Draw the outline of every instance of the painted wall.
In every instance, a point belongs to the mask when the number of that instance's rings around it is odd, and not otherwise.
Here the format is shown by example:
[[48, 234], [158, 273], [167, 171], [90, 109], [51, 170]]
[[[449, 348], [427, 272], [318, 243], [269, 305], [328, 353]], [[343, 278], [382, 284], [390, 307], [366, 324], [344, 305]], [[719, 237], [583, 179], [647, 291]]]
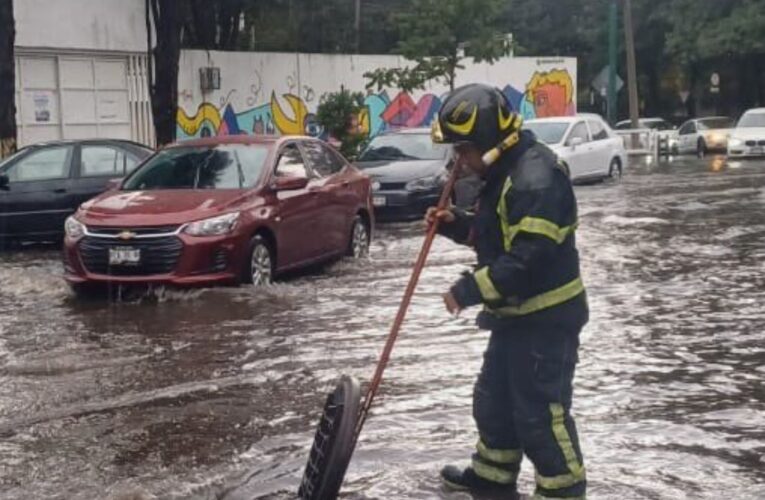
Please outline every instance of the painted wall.
[[17, 33], [16, 42], [17, 47], [22, 48], [88, 50], [98, 50], [128, 52], [145, 52], [147, 41], [145, 23], [145, 0], [14, 0], [14, 7]]
[[[178, 135], [180, 139], [210, 135], [241, 134], [303, 134], [325, 137], [324, 132], [316, 121], [315, 112], [323, 93], [338, 91], [341, 87], [366, 93], [366, 107], [359, 117], [359, 123], [366, 134], [373, 136], [391, 128], [429, 126], [449, 88], [435, 83], [425, 90], [409, 94], [390, 89], [380, 92], [366, 92], [364, 76], [364, 72], [380, 67], [391, 67], [406, 64], [399, 56], [381, 55], [363, 56], [349, 55], [184, 51], [181, 58], [179, 84]], [[503, 90], [515, 108], [527, 118], [550, 116], [571, 115], [576, 112], [575, 95], [577, 72], [576, 58], [506, 58], [494, 64], [467, 65], [457, 76], [457, 85], [476, 82], [493, 84]], [[205, 93], [200, 90], [199, 69], [208, 66], [220, 67], [221, 89]]]

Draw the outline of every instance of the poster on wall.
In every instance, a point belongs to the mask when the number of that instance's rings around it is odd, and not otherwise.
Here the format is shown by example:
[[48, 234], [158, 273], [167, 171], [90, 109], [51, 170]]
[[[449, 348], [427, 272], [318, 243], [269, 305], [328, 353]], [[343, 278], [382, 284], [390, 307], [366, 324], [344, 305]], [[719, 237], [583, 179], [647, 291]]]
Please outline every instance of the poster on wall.
[[33, 94], [34, 112], [34, 119], [35, 123], [51, 123], [53, 94], [51, 91], [38, 91]]

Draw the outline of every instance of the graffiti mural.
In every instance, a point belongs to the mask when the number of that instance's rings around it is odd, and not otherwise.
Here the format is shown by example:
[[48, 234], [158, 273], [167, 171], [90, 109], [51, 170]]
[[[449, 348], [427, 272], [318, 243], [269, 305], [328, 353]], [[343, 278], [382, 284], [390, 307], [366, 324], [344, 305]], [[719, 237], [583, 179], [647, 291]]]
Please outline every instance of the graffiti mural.
[[[306, 135], [327, 138], [315, 115], [315, 97], [311, 88], [303, 85], [306, 90], [300, 96], [290, 92], [279, 95], [273, 90], [267, 102], [255, 105], [252, 95], [261, 95], [260, 88], [247, 99], [247, 109], [237, 110], [229, 101], [218, 107], [210, 103], [201, 103], [192, 116], [179, 108], [177, 119], [179, 139], [215, 135], [258, 134], [273, 135]], [[430, 93], [423, 94], [416, 98], [407, 92], [400, 92], [391, 98], [386, 90], [379, 93], [369, 93], [364, 102], [364, 107], [357, 118], [360, 129], [365, 136], [373, 137], [387, 130], [406, 127], [428, 127], [437, 114], [444, 97]], [[534, 72], [522, 91], [508, 84], [502, 89], [514, 109], [528, 119], [540, 117], [573, 115], [576, 109], [574, 98], [575, 83], [566, 69], [553, 69]]]

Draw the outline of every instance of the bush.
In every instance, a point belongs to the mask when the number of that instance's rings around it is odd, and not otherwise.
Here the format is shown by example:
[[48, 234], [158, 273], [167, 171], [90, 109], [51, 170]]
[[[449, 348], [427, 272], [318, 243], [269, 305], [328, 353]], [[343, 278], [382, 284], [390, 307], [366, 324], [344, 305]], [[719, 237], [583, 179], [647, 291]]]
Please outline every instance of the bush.
[[354, 159], [358, 153], [359, 147], [365, 138], [359, 128], [358, 117], [364, 106], [364, 95], [360, 92], [351, 92], [342, 88], [339, 92], [326, 93], [322, 96], [317, 109], [317, 120], [327, 133], [341, 143], [340, 152], [349, 159]]

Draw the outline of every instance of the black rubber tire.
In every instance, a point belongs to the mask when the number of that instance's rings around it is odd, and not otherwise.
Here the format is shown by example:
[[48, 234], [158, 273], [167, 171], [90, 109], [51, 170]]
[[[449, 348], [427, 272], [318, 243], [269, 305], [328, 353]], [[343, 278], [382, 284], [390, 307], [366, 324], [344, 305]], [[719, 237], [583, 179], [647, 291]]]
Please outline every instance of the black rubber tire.
[[623, 169], [620, 158], [613, 158], [609, 165], [608, 178], [614, 180], [618, 180], [622, 177], [623, 173]]
[[353, 452], [353, 437], [361, 404], [361, 390], [358, 381], [352, 377], [344, 375], [339, 380], [333, 392], [328, 395], [316, 432], [299, 490], [297, 495], [304, 500], [334, 500], [339, 493]]
[[107, 287], [100, 287], [90, 283], [70, 283], [69, 287], [77, 300], [94, 300], [100, 298], [109, 298], [109, 291]]
[[267, 284], [272, 284], [275, 270], [275, 256], [270, 244], [260, 235], [255, 235], [251, 240], [248, 247], [247, 259], [244, 265], [242, 279], [243, 283], [253, 283], [252, 260], [256, 247], [263, 247], [267, 250], [271, 266], [269, 279]]
[[[371, 240], [370, 229], [362, 216], [358, 215], [354, 219], [349, 236], [349, 241], [346, 250], [346, 256], [354, 258], [362, 258], [367, 256], [369, 252], [369, 248]], [[363, 228], [366, 242], [365, 245], [364, 250], [361, 255], [357, 255], [354, 246], [356, 242], [355, 242], [357, 227]]]
[[705, 158], [708, 152], [708, 150], [705, 142], [703, 139], [699, 139], [698, 143], [697, 144], [697, 149], [696, 153], [698, 158]]

